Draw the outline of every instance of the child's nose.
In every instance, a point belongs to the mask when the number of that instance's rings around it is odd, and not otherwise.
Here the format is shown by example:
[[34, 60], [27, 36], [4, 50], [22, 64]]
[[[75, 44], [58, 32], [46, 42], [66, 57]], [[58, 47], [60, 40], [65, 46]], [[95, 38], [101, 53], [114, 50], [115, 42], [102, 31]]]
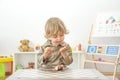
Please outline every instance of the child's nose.
[[61, 38], [59, 37], [57, 37], [57, 40], [61, 40]]

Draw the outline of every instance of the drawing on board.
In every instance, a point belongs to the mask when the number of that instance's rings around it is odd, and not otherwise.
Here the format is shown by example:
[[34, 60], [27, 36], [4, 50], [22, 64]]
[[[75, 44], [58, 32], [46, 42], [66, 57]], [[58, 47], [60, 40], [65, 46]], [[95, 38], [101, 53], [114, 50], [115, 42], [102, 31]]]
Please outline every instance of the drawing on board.
[[94, 26], [95, 26], [93, 33], [93, 36], [102, 36], [100, 37], [104, 36], [106, 37], [113, 36], [120, 36], [120, 12], [112, 12], [106, 13], [108, 12], [104, 13], [101, 13], [97, 16], [96, 21]]

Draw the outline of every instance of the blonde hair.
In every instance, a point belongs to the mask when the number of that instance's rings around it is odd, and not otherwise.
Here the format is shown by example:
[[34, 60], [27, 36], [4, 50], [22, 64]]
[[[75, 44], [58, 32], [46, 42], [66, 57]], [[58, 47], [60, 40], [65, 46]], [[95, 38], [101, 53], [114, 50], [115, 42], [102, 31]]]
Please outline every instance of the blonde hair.
[[48, 38], [50, 37], [58, 34], [58, 32], [65, 34], [66, 34], [70, 33], [68, 32], [65, 25], [64, 24], [62, 20], [56, 17], [53, 17], [49, 19], [48, 20], [45, 25], [45, 37]]

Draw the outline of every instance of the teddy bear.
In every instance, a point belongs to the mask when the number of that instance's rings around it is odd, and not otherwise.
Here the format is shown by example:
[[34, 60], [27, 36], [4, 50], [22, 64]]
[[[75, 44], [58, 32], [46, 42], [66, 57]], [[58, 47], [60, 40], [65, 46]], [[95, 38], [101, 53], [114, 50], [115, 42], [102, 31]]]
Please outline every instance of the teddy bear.
[[35, 67], [35, 63], [33, 62], [29, 62], [28, 65], [29, 66], [25, 69], [34, 69]]
[[30, 41], [26, 39], [24, 39], [20, 41], [21, 45], [18, 47], [19, 51], [24, 52], [30, 52], [35, 50], [33, 48], [29, 46], [29, 43]]

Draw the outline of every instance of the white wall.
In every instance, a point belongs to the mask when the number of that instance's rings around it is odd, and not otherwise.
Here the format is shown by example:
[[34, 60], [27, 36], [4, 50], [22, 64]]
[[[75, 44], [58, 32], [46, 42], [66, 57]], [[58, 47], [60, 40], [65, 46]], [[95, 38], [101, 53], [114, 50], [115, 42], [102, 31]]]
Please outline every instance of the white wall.
[[87, 43], [90, 29], [92, 24], [93, 24], [96, 17], [99, 12], [105, 11], [120, 10], [120, 0], [0, 0], [0, 55], [7, 55], [12, 54], [17, 51], [18, 51], [18, 47], [20, 44], [19, 42], [20, 40], [25, 38], [30, 40], [34, 45], [38, 44], [42, 44], [44, 43], [46, 39], [44, 37], [44, 26], [47, 19], [51, 17], [56, 16], [62, 19], [65, 23], [67, 27], [70, 32], [67, 36], [66, 34], [66, 38], [65, 40], [72, 46], [82, 43], [83, 47], [85, 47]]

